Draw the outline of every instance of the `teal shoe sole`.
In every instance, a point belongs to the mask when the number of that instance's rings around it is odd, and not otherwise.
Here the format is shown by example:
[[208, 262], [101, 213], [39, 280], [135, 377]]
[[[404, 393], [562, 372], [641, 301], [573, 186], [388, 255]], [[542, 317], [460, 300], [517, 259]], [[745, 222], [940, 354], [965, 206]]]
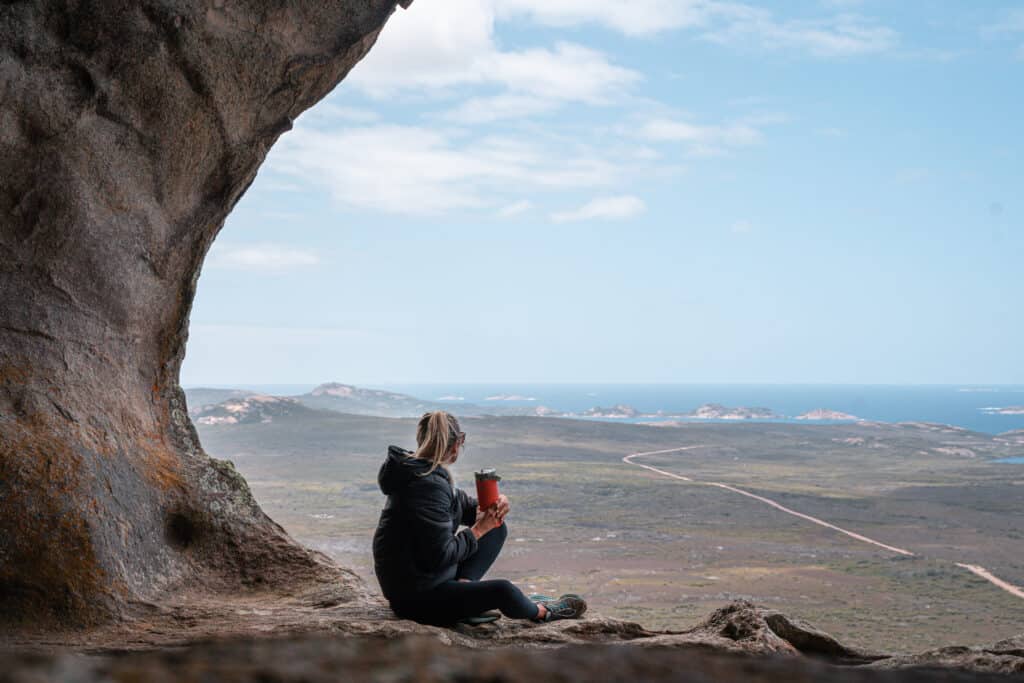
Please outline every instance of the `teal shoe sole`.
[[488, 612], [480, 615], [464, 618], [459, 620], [458, 623], [470, 625], [479, 625], [496, 621], [501, 617], [500, 613], [494, 612]]

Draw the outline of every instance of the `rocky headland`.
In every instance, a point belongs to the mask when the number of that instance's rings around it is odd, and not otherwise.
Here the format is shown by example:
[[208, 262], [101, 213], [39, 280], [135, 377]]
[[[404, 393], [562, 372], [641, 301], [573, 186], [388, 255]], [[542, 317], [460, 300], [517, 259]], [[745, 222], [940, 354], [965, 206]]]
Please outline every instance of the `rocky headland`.
[[983, 410], [986, 414], [995, 415], [1024, 415], [1024, 406], [1010, 406], [1006, 407], [992, 407], [984, 408]]
[[632, 406], [623, 404], [618, 404], [609, 408], [597, 406], [583, 411], [579, 416], [586, 417], [609, 418], [615, 419], [632, 418], [642, 414]]
[[761, 407], [729, 407], [715, 403], [703, 405], [685, 416], [697, 419], [730, 420], [765, 419], [777, 419], [782, 417], [770, 409]]
[[204, 425], [259, 423], [269, 423], [275, 418], [306, 409], [299, 401], [289, 398], [254, 394], [245, 397], [228, 399], [220, 403], [204, 407], [192, 414], [196, 423]]
[[1024, 443], [1024, 430], [1014, 430], [1000, 434], [997, 438], [1013, 442]]

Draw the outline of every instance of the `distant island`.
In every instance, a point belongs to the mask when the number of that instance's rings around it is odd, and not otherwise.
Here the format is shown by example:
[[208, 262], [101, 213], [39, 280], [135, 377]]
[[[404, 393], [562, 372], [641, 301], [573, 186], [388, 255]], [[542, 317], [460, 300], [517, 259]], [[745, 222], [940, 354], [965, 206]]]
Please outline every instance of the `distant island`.
[[[731, 407], [716, 403], [708, 403], [688, 412], [661, 410], [646, 412], [628, 404], [620, 403], [609, 406], [594, 406], [581, 411], [565, 411], [542, 405], [516, 405], [517, 402], [536, 402], [536, 397], [512, 393], [502, 393], [488, 396], [476, 404], [459, 395], [450, 394], [431, 400], [404, 394], [329, 381], [316, 387], [307, 393], [288, 397], [271, 397], [244, 390], [215, 388], [191, 388], [186, 391], [191, 416], [202, 424], [211, 425], [271, 420], [281, 412], [293, 412], [299, 407], [353, 414], [389, 417], [419, 417], [425, 412], [438, 409], [457, 410], [460, 417], [499, 416], [519, 416], [637, 421], [642, 424], [665, 426], [680, 426], [695, 420], [726, 421], [794, 419], [804, 421], [863, 421], [857, 416], [821, 407], [791, 418], [764, 407]], [[1024, 414], [1024, 407], [983, 409], [1009, 415]], [[643, 418], [652, 418], [651, 422], [639, 422]]]
[[600, 407], [593, 407], [584, 411], [580, 416], [585, 417], [612, 418], [632, 418], [641, 415], [637, 409], [629, 405], [622, 404], [618, 404], [610, 408]]
[[648, 418], [673, 418], [719, 420], [770, 419], [779, 419], [784, 417], [767, 408], [755, 407], [729, 407], [719, 404], [712, 403], [703, 405], [693, 411], [684, 413], [673, 413], [660, 410], [653, 413], [645, 413], [628, 404], [617, 404], [611, 407], [594, 407], [586, 410], [581, 413], [570, 413], [565, 416], [572, 417], [600, 418], [609, 419]]
[[807, 420], [811, 421], [822, 420], [849, 421], [860, 421], [859, 417], [843, 412], [825, 409], [815, 409], [798, 416], [794, 419], [801, 420]]
[[758, 407], [729, 407], [715, 403], [709, 403], [701, 406], [683, 417], [702, 419], [727, 420], [766, 419], [778, 419], [782, 417], [768, 408]]
[[993, 407], [981, 408], [982, 412], [991, 415], [1024, 415], [1024, 406], [1010, 406], [1008, 407]]

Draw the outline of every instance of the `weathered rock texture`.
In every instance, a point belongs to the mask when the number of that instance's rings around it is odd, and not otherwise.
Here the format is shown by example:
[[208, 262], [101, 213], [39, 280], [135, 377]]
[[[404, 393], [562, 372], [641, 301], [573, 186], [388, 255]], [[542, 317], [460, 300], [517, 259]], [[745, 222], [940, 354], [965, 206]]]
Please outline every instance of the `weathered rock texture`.
[[9, 0], [0, 4], [0, 605], [0, 619], [82, 623], [126, 614], [134, 603], [180, 585], [232, 588], [285, 584], [325, 576], [357, 588], [350, 576], [298, 545], [261, 512], [232, 465], [209, 458], [200, 449], [177, 382], [196, 281], [203, 258], [227, 215], [253, 179], [270, 146], [298, 114], [328, 93], [370, 48], [396, 0]]
[[[0, 656], [0, 683], [46, 680], [88, 683], [94, 681], [304, 681], [366, 680], [409, 681], [664, 681], [760, 681], [899, 682], [1007, 680], [1001, 674], [1024, 672], [1024, 658], [1003, 651], [979, 660], [979, 650], [936, 658], [929, 655], [897, 659], [855, 651], [806, 625], [746, 603], [729, 604], [692, 629], [673, 633], [649, 631], [637, 624], [598, 617], [544, 624], [505, 620], [479, 627], [436, 628], [398, 620], [373, 600], [353, 610], [353, 603], [332, 607], [307, 597], [250, 610], [243, 600], [206, 612], [197, 605], [151, 615], [144, 626], [118, 635], [116, 627], [97, 642], [93, 632], [89, 649], [96, 657], [52, 653], [45, 647]], [[186, 642], [203, 633], [227, 639], [125, 655], [125, 651]], [[899, 671], [877, 669], [888, 664]]]
[[[158, 680], [184, 669], [217, 680], [318, 680], [315, 672], [351, 671], [355, 679], [419, 680], [425, 667], [442, 677], [480, 668], [483, 681], [499, 662], [513, 666], [508, 677], [496, 680], [526, 680], [529, 674], [558, 679], [558, 657], [540, 653], [546, 650], [593, 646], [591, 659], [584, 650], [565, 655], [575, 662], [571, 680], [609, 680], [600, 674], [606, 665], [626, 680], [642, 675], [661, 681], [675, 667], [733, 675], [745, 671], [745, 679], [778, 680], [929, 680], [916, 674], [879, 674], [876, 669], [938, 668], [946, 672], [938, 680], [988, 680], [966, 674], [1024, 674], [1024, 652], [1019, 639], [973, 648], [947, 648], [914, 656], [866, 652], [843, 644], [805, 623], [743, 601], [726, 605], [692, 628], [678, 631], [652, 631], [639, 624], [589, 614], [585, 619], [536, 624], [528, 621], [504, 619], [480, 626], [433, 627], [397, 619], [378, 597], [348, 600], [334, 587], [327, 584], [290, 595], [274, 591], [237, 595], [184, 593], [173, 603], [149, 606], [132, 618], [97, 627], [66, 632], [0, 634], [0, 645], [24, 654], [0, 660], [0, 683], [3, 671], [57, 670], [66, 665], [89, 681], [103, 673], [118, 673], [114, 680], [133, 680], [134, 672], [146, 680]], [[54, 646], [96, 655], [155, 649], [188, 654], [133, 658], [130, 669], [51, 657]], [[194, 645], [214, 638], [235, 643], [222, 649]], [[386, 661], [395, 653], [411, 653], [414, 662]], [[877, 671], [860, 674], [839, 673], [837, 668]], [[322, 658], [305, 658], [310, 649], [323, 652]], [[747, 660], [723, 659], [722, 655], [755, 657]], [[509, 655], [506, 651], [526, 649], [529, 653]], [[23, 656], [33, 651], [39, 658]]]
[[336, 681], [381, 681], [431, 683], [451, 681], [516, 683], [598, 681], [674, 681], [692, 683], [740, 681], [747, 683], [803, 683], [814, 681], [833, 683], [969, 683], [1005, 681], [1005, 676], [966, 673], [950, 670], [876, 671], [835, 667], [806, 659], [784, 658], [759, 659], [680, 648], [637, 648], [608, 645], [571, 646], [553, 651], [527, 651], [520, 648], [502, 648], [487, 652], [442, 646], [436, 640], [420, 637], [395, 640], [364, 638], [339, 639], [320, 636], [269, 641], [247, 641], [203, 644], [183, 650], [98, 658], [69, 655], [27, 655], [0, 657], [0, 683], [34, 683], [41, 680], [80, 683], [115, 681], [242, 683], [252, 681], [273, 681], [277, 683], [332, 683]]

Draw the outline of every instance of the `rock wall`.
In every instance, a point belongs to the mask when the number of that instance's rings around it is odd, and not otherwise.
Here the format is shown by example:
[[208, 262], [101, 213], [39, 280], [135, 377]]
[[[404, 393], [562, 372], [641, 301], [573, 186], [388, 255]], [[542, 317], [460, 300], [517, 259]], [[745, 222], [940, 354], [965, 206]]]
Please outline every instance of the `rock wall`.
[[10, 0], [0, 4], [0, 605], [0, 621], [85, 623], [124, 615], [157, 594], [180, 586], [231, 589], [327, 577], [359, 591], [355, 578], [299, 546], [259, 510], [243, 480], [229, 464], [208, 458], [199, 447], [178, 382], [191, 305], [202, 260], [229, 212], [252, 181], [270, 146], [298, 115], [329, 92], [368, 51], [396, 4], [394, 0]]

